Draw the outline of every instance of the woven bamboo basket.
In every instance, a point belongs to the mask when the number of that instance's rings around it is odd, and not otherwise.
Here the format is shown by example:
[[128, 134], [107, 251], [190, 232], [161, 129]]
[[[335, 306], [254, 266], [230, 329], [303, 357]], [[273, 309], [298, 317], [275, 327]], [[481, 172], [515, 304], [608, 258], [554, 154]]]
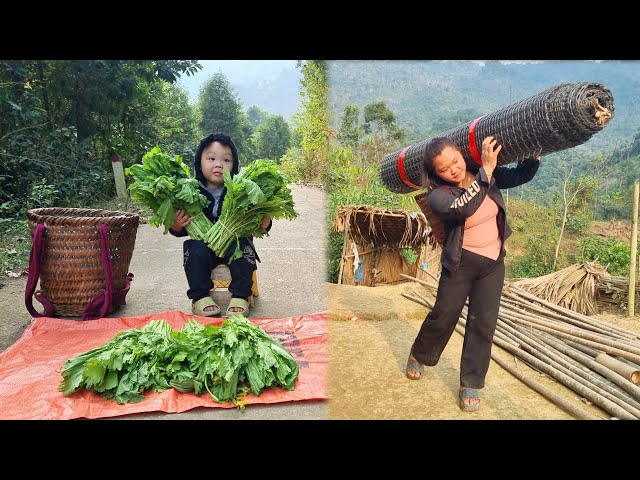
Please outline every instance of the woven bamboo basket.
[[[111, 263], [113, 290], [124, 288], [134, 248], [139, 219], [138, 215], [132, 213], [94, 209], [64, 208], [40, 208], [28, 210], [27, 215], [29, 227], [33, 235], [38, 224], [44, 224], [46, 229], [44, 234], [45, 248], [40, 264], [40, 291], [54, 306], [56, 316], [80, 316], [90, 302], [95, 298], [98, 293], [105, 290], [105, 270], [102, 264], [99, 225], [106, 224], [108, 231], [108, 240]], [[114, 305], [109, 312], [110, 314], [118, 305]]]
[[[614, 99], [609, 89], [601, 84], [589, 82], [559, 84], [540, 93], [438, 135], [449, 138], [460, 149], [468, 167], [476, 170], [481, 163], [479, 154], [482, 150], [482, 142], [486, 136], [494, 136], [502, 148], [498, 158], [498, 165], [519, 162], [537, 155], [544, 155], [574, 147], [585, 142], [607, 125], [614, 116]], [[381, 163], [380, 174], [381, 182], [393, 193], [406, 193], [421, 189], [423, 153], [430, 138], [402, 150], [385, 155]]]

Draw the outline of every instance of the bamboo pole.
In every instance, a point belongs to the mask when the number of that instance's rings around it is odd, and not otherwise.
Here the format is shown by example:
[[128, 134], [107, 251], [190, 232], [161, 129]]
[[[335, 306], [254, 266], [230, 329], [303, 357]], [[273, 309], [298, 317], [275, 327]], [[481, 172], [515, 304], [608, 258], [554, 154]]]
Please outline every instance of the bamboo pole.
[[536, 311], [546, 318], [559, 320], [564, 323], [569, 323], [578, 326], [587, 330], [605, 332], [610, 335], [629, 340], [637, 340], [637, 334], [626, 333], [618, 329], [605, 324], [601, 322], [592, 322], [588, 323], [583, 319], [576, 318], [566, 315], [557, 313], [547, 308], [541, 307], [523, 299], [518, 299], [512, 294], [503, 292], [503, 296], [501, 300], [501, 305], [509, 305], [511, 309], [530, 315]]
[[400, 274], [400, 276], [421, 284], [432, 288], [437, 288], [439, 281], [439, 279], [429, 272], [425, 271], [428, 275], [432, 277], [436, 282], [434, 285], [434, 283], [419, 279], [406, 274]]
[[532, 364], [537, 369], [552, 377], [606, 411], [620, 419], [637, 420], [637, 418], [626, 410], [595, 392], [590, 388], [583, 385], [572, 379], [566, 374], [539, 360], [529, 353], [517, 349], [508, 343], [498, 338], [494, 338], [494, 343], [513, 354]]
[[[635, 340], [626, 335], [620, 334], [616, 331], [605, 330], [605, 329], [595, 326], [589, 325], [572, 318], [555, 314], [552, 312], [547, 311], [542, 315], [530, 312], [517, 307], [514, 305], [503, 300], [501, 300], [500, 312], [507, 312], [525, 319], [534, 318], [545, 320], [560, 320], [562, 325], [566, 326], [568, 324], [576, 326], [582, 329], [626, 341], [632, 341]], [[554, 322], [559, 324], [559, 322]]]
[[593, 359], [602, 352], [594, 348], [591, 348], [585, 345], [580, 344], [567, 339], [563, 339], [562, 341], [574, 349], [586, 355], [591, 357]]
[[[503, 360], [493, 351], [491, 353], [491, 359], [497, 363], [503, 368], [527, 385], [545, 397], [553, 403], [578, 418], [583, 419], [593, 420], [601, 418], [591, 414], [573, 404], [551, 390], [539, 383], [533, 380], [523, 372], [520, 371]], [[456, 325], [456, 331], [464, 337], [465, 330], [460, 325]]]
[[628, 316], [633, 317], [635, 313], [635, 305], [634, 307], [636, 289], [635, 288], [636, 271], [637, 259], [636, 260], [637, 252], [638, 218], [638, 208], [640, 192], [640, 183], [636, 181], [634, 184], [633, 203], [632, 225], [631, 240], [631, 256], [629, 282], [628, 303]]
[[640, 371], [610, 356], [605, 353], [601, 353], [596, 357], [595, 361], [602, 365], [603, 365], [630, 381], [636, 385], [640, 383]]
[[608, 383], [598, 373], [586, 368], [573, 359], [567, 358], [560, 352], [518, 331], [511, 327], [514, 334], [521, 342], [521, 349], [525, 351], [571, 378], [575, 381], [593, 390], [608, 400], [620, 406], [637, 418], [640, 418], [640, 404], [615, 386]]
[[[575, 351], [568, 353], [569, 347], [558, 349], [563, 344], [556, 338], [553, 346], [539, 335], [545, 331], [564, 338], [566, 342], [575, 341], [597, 348], [596, 354], [604, 351], [638, 361], [640, 352], [637, 333], [615, 328], [605, 323], [545, 301], [517, 287], [514, 293], [504, 292], [493, 342], [530, 364], [533, 368], [544, 372], [612, 414], [620, 418], [635, 419], [640, 418], [640, 405], [638, 401], [638, 387], [628, 380], [596, 362], [593, 358]], [[415, 296], [403, 295], [413, 301], [432, 308], [431, 302], [416, 291]], [[466, 305], [462, 312], [456, 330], [462, 334], [466, 325]], [[402, 276], [433, 289], [438, 287], [431, 282], [404, 275]], [[533, 308], [537, 313], [524, 310], [533, 307], [532, 300], [543, 305]], [[529, 332], [532, 328], [541, 332], [535, 337]], [[511, 296], [511, 302], [505, 301]]]
[[[551, 303], [531, 294], [525, 290], [515, 286], [509, 287], [516, 293], [522, 297], [539, 303], [550, 309], [558, 312], [564, 315], [572, 317], [593, 325], [602, 325], [602, 322], [594, 318], [583, 315], [561, 306]], [[610, 328], [614, 328], [622, 333], [626, 333], [638, 339], [638, 334], [620, 327], [609, 325]], [[505, 295], [504, 291], [502, 295]]]
[[564, 336], [564, 338], [578, 339], [584, 339], [631, 353], [638, 357], [640, 356], [640, 348], [636, 346], [623, 343], [621, 341], [595, 333], [586, 332], [582, 329], [566, 327], [533, 318], [530, 320], [523, 319], [512, 315], [509, 318], [519, 324], [529, 325], [539, 330], [549, 332], [559, 336]]
[[640, 357], [637, 353], [631, 352], [627, 349], [620, 348], [619, 347], [625, 347], [607, 339], [597, 339], [593, 340], [586, 338], [586, 334], [576, 335], [577, 331], [565, 332], [534, 323], [521, 320], [517, 320], [517, 324], [524, 324], [543, 332], [550, 333], [553, 335], [562, 339], [568, 339], [581, 344], [615, 355], [624, 357], [636, 362], [640, 362]]
[[498, 356], [493, 353], [491, 355], [492, 360], [534, 390], [541, 394], [553, 403], [579, 419], [590, 420], [600, 420], [601, 418], [591, 414], [584, 410], [574, 405], [543, 385], [533, 380], [523, 373], [498, 357]]
[[638, 387], [630, 381], [604, 365], [598, 363], [589, 356], [581, 352], [576, 348], [564, 343], [550, 335], [541, 333], [536, 335], [546, 343], [551, 345], [569, 356], [582, 362], [593, 370], [599, 373], [613, 382], [628, 393], [637, 400], [640, 400], [640, 387]]

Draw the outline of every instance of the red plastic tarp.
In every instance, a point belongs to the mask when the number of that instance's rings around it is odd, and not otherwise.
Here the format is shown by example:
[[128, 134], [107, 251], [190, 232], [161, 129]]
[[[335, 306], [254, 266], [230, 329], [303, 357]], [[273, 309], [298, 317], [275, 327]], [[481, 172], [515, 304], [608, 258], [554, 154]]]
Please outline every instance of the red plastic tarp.
[[[193, 393], [180, 393], [173, 388], [160, 393], [146, 392], [143, 402], [119, 405], [113, 400], [104, 400], [96, 393], [83, 390], [66, 397], [58, 389], [62, 379], [60, 372], [64, 361], [109, 341], [120, 331], [141, 327], [153, 319], [165, 319], [175, 329], [180, 329], [190, 317], [204, 324], [221, 324], [223, 320], [189, 315], [179, 311], [169, 311], [140, 316], [79, 321], [43, 317], [34, 319], [16, 342], [0, 354], [0, 419], [56, 419], [97, 418], [156, 411], [171, 413], [183, 412], [198, 407], [233, 408], [233, 403], [220, 404], [212, 400], [208, 393], [198, 396]], [[247, 409], [253, 404], [327, 399], [326, 388], [327, 353], [326, 348], [327, 326], [325, 313], [281, 318], [251, 318], [250, 320], [279, 342], [293, 355], [300, 368], [294, 390], [288, 391], [278, 387], [265, 389], [259, 396], [247, 395]]]

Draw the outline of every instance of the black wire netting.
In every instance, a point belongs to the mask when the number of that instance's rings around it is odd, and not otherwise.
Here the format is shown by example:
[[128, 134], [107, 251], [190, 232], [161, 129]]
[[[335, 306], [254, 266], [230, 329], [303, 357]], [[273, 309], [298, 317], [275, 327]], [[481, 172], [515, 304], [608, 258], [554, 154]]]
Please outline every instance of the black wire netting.
[[[537, 155], [544, 155], [571, 148], [584, 143], [608, 124], [614, 115], [614, 101], [610, 90], [602, 84], [589, 82], [560, 84], [480, 118], [475, 125], [475, 144], [478, 152], [482, 152], [482, 140], [488, 136], [494, 136], [502, 147], [498, 159], [498, 165], [519, 162]], [[417, 189], [411, 186], [402, 178], [398, 160], [401, 150], [384, 156], [380, 170], [381, 182], [391, 191], [397, 193], [408, 193]], [[417, 187], [422, 186], [422, 159], [425, 147], [431, 138], [406, 148], [403, 164], [406, 180]], [[471, 121], [438, 135], [448, 138], [459, 147], [469, 168], [478, 169], [478, 163], [473, 159], [469, 146]]]

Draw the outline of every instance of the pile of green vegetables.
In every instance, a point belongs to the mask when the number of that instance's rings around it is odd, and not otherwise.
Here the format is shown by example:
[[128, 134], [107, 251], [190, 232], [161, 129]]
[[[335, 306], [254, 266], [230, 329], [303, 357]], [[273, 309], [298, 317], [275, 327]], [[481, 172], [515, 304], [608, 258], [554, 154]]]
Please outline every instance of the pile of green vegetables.
[[194, 392], [199, 395], [207, 391], [213, 400], [220, 403], [232, 401], [239, 406], [243, 406], [241, 398], [248, 391], [258, 396], [264, 388], [279, 386], [287, 390], [292, 390], [299, 373], [299, 367], [289, 352], [240, 313], [231, 316], [223, 322], [221, 326], [209, 325], [205, 326], [191, 319], [180, 330], [174, 331], [165, 320], [153, 320], [140, 329], [133, 329], [122, 332], [105, 344], [63, 362], [62, 373], [63, 380], [58, 389], [68, 396], [82, 389], [91, 390], [119, 403], [138, 402], [144, 399], [144, 391], [160, 392], [173, 387], [181, 392]]
[[[279, 171], [277, 164], [266, 160], [258, 160], [241, 169], [233, 178], [228, 171], [224, 171], [224, 183], [227, 190], [218, 221], [213, 225], [201, 211], [207, 204], [207, 198], [200, 193], [197, 180], [191, 176], [189, 169], [179, 156], [172, 158], [155, 146], [151, 151], [143, 156], [142, 163], [126, 168], [124, 172], [133, 177], [134, 181], [129, 187], [132, 199], [152, 209], [154, 215], [148, 222], [154, 226], [163, 225], [165, 235], [175, 219], [175, 211], [182, 209], [192, 218], [186, 229], [191, 238], [204, 241], [219, 257], [223, 257], [233, 241], [243, 237], [262, 237], [268, 232], [260, 226], [264, 217], [294, 219], [297, 215], [289, 186], [290, 178]], [[230, 261], [242, 257], [242, 252], [238, 242]]]

